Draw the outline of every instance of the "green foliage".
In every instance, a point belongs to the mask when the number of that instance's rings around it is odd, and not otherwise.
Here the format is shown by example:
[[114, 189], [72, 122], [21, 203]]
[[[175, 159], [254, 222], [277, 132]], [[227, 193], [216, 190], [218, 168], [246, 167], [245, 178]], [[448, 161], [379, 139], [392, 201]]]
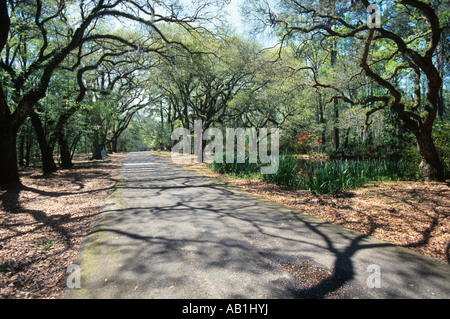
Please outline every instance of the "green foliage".
[[214, 161], [208, 166], [216, 172], [222, 174], [228, 174], [230, 175], [244, 178], [259, 177], [259, 172], [261, 163], [250, 163], [248, 153], [246, 154], [244, 163], [237, 163], [237, 153], [234, 154], [234, 163], [226, 163], [226, 151], [223, 154], [223, 159], [222, 163], [218, 163]]
[[290, 187], [297, 187], [298, 183], [298, 173], [297, 160], [292, 156], [286, 153], [284, 153], [279, 156], [279, 163], [278, 171], [274, 174], [266, 174], [262, 176], [264, 181], [278, 185]]
[[234, 163], [226, 163], [224, 158], [223, 163], [212, 162], [209, 167], [220, 174], [227, 174], [239, 177], [249, 177], [262, 178], [264, 181], [278, 185], [298, 189], [307, 190], [312, 192], [321, 194], [338, 193], [357, 188], [371, 181], [396, 181], [410, 179], [411, 175], [407, 163], [400, 161], [394, 161], [383, 159], [329, 160], [323, 161], [298, 159], [294, 156], [287, 153], [284, 153], [279, 155], [279, 166], [278, 171], [274, 174], [269, 174], [261, 175], [259, 171], [261, 163], [249, 163], [249, 158], [247, 154], [245, 163], [237, 163], [236, 157]]
[[[357, 163], [353, 161], [303, 162], [287, 154], [281, 155], [277, 174], [261, 176], [259, 172], [262, 163], [249, 163], [247, 154], [245, 163], [214, 163], [210, 166], [217, 172], [242, 176], [256, 176], [279, 185], [332, 193], [355, 187], [371, 179], [419, 178], [418, 168], [420, 160], [412, 135], [392, 109], [386, 108], [371, 115], [371, 126], [365, 126], [367, 111], [380, 106], [374, 98], [369, 104], [361, 101], [385, 95], [385, 89], [367, 77], [360, 67], [366, 36], [364, 29], [354, 28], [363, 32], [356, 37], [322, 37], [325, 33], [303, 34], [297, 31], [286, 34], [288, 25], [309, 28], [331, 24], [334, 33], [347, 33], [353, 30], [347, 26], [368, 13], [361, 3], [348, 7], [347, 1], [336, 1], [331, 7], [327, 1], [306, 1], [301, 5], [295, 1], [282, 1], [278, 20], [286, 19], [275, 32], [284, 39], [282, 48], [262, 49], [260, 43], [232, 34], [227, 28], [192, 32], [184, 24], [158, 23], [160, 32], [147, 33], [140, 28], [110, 30], [107, 20], [97, 21], [92, 37], [111, 33], [112, 37], [88, 42], [68, 56], [58, 68], [44, 72], [54, 57], [69, 43], [73, 33], [68, 23], [77, 16], [76, 7], [53, 1], [42, 3], [41, 17], [35, 16], [37, 4], [25, 2], [10, 2], [11, 27], [8, 44], [0, 55], [0, 80], [10, 107], [14, 111], [21, 96], [40, 83], [41, 73], [53, 72], [45, 96], [34, 109], [41, 118], [49, 145], [58, 153], [56, 133], [63, 131], [71, 150], [88, 153], [95, 143], [108, 150], [137, 151], [152, 148], [171, 149], [171, 129], [178, 127], [193, 129], [194, 120], [201, 119], [205, 127], [243, 127], [248, 128], [279, 127], [281, 133], [280, 150], [298, 154], [329, 154], [391, 158], [403, 156], [395, 168], [390, 162]], [[415, 90], [414, 76], [395, 42], [388, 38], [375, 36], [368, 61], [372, 70], [382, 78], [388, 79], [401, 94], [404, 105], [412, 104]], [[406, 10], [406, 6], [392, 1], [384, 3], [382, 22], [385, 29], [402, 37], [410, 50], [421, 52], [427, 47], [429, 27], [416, 10]], [[30, 122], [26, 119], [17, 139], [20, 163], [39, 158], [38, 144]], [[448, 122], [435, 124], [434, 137], [439, 154], [448, 174], [450, 170], [450, 127]], [[448, 83], [448, 64], [445, 54], [447, 48], [442, 41], [436, 56], [444, 82]], [[435, 5], [442, 26], [447, 25], [450, 17], [447, 7], [440, 3]], [[84, 100], [77, 102], [80, 91], [78, 80], [82, 80], [87, 90]], [[443, 108], [448, 109], [448, 85], [443, 85]], [[320, 15], [321, 10], [308, 10], [309, 6], [319, 5], [327, 14]], [[266, 2], [249, 1], [246, 6], [259, 6]], [[87, 67], [87, 71], [78, 79], [75, 73]], [[425, 93], [425, 76], [419, 83]], [[424, 110], [422, 105], [417, 108], [418, 116]], [[267, 10], [249, 10], [261, 14]], [[441, 39], [448, 37], [447, 27]], [[35, 24], [53, 16], [40, 25]]]
[[152, 143], [147, 140], [146, 136], [142, 134], [142, 130], [136, 122], [132, 122], [128, 128], [124, 132], [121, 136], [118, 142], [118, 149], [128, 152], [137, 151], [144, 151], [153, 146]]
[[411, 178], [414, 179], [418, 180], [421, 178], [419, 170], [419, 165], [421, 161], [421, 157], [419, 153], [416, 145], [413, 144], [409, 146], [405, 148], [404, 148], [400, 162], [404, 164], [406, 174]]
[[323, 194], [330, 193], [337, 193], [357, 188], [370, 181], [396, 181], [405, 179], [405, 171], [403, 163], [381, 159], [346, 160], [316, 161], [310, 162], [302, 167], [297, 177], [297, 188]]
[[436, 122], [434, 128], [433, 135], [436, 147], [448, 178], [450, 175], [450, 121], [445, 122]]
[[392, 161], [381, 159], [349, 160], [329, 160], [325, 161], [303, 160], [298, 160], [294, 157], [286, 154], [280, 156], [279, 170], [276, 174], [263, 176], [264, 180], [278, 185], [296, 188], [322, 194], [343, 192], [344, 191], [357, 188], [370, 181], [395, 181], [407, 178], [405, 174], [405, 164], [401, 162]]

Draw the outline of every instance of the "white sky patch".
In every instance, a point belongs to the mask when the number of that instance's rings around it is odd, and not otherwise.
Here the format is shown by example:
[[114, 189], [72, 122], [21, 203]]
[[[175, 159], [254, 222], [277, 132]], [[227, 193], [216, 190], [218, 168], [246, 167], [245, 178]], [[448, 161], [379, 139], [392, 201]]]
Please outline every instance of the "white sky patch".
[[[248, 39], [248, 38], [252, 39], [251, 32], [252, 32], [251, 26], [245, 23], [246, 20], [242, 13], [241, 7], [245, 4], [245, 0], [229, 0], [230, 2], [225, 9], [229, 15], [228, 19], [230, 23], [235, 30], [238, 35]], [[260, 42], [264, 47], [271, 47], [276, 45], [279, 41], [273, 36], [268, 36], [266, 32], [262, 32], [265, 34], [259, 34], [257, 38], [252, 40]]]
[[231, 25], [235, 28], [235, 30], [238, 34], [242, 34], [243, 33], [245, 28], [243, 23], [243, 19], [240, 8], [243, 2], [243, 0], [231, 0], [229, 5], [227, 5], [226, 10], [228, 12]]

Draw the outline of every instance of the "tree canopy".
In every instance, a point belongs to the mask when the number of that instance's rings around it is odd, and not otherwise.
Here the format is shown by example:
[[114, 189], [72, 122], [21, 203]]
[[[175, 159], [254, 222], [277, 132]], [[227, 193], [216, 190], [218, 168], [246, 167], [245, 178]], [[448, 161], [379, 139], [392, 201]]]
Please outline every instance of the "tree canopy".
[[[225, 18], [226, 1], [211, 2], [204, 0], [189, 1], [113, 0], [80, 1], [48, 0], [0, 0], [0, 182], [3, 187], [20, 181], [18, 167], [38, 161], [47, 175], [60, 168], [71, 168], [74, 153], [89, 153], [92, 159], [102, 158], [102, 150], [109, 152], [172, 148], [171, 133], [177, 126], [193, 131], [195, 121], [201, 119], [204, 131], [211, 127], [281, 128], [281, 150], [293, 153], [325, 154], [329, 156], [355, 156], [388, 157], [411, 162], [410, 169], [426, 180], [445, 180], [449, 166], [449, 118], [448, 95], [450, 26], [448, 4], [444, 1], [407, 0], [397, 1], [343, 1], [313, 0], [247, 1], [242, 8], [247, 24], [255, 30], [246, 36], [235, 32]], [[269, 34], [279, 43], [267, 48], [254, 34]]]

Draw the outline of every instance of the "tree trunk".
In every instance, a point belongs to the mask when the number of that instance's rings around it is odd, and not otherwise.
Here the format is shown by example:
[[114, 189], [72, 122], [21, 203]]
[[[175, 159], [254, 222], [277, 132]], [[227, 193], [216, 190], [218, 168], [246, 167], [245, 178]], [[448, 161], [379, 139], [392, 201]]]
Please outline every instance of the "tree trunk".
[[0, 131], [0, 187], [4, 189], [15, 185], [20, 184], [17, 159], [16, 140], [16, 132], [15, 132], [8, 128], [8, 126], [3, 126], [3, 122]]
[[24, 167], [25, 165], [25, 135], [22, 130], [21, 134], [18, 135], [20, 136], [19, 143], [19, 161], [18, 163], [20, 167]]
[[111, 152], [113, 153], [117, 153], [118, 151], [117, 145], [118, 141], [118, 137], [116, 138], [115, 136], [111, 141]]
[[54, 147], [50, 145], [47, 141], [40, 117], [33, 111], [31, 111], [29, 116], [34, 127], [40, 148], [41, 151], [42, 167], [44, 175], [47, 175], [57, 171], [57, 167], [55, 162], [53, 156]]
[[417, 146], [422, 159], [419, 168], [422, 178], [426, 181], [445, 181], [445, 175], [444, 168], [434, 143], [432, 135], [433, 127], [436, 118], [438, 107], [439, 93], [442, 87], [442, 79], [433, 65], [431, 70], [436, 71], [427, 76], [427, 85], [428, 89], [424, 109], [425, 116], [423, 120], [419, 125], [418, 129], [415, 134], [417, 141]]
[[160, 111], [161, 129], [160, 146], [160, 148], [161, 150], [165, 150], [164, 135], [164, 123], [163, 108], [163, 104], [161, 99], [160, 106]]
[[57, 171], [57, 166], [54, 160], [53, 154], [54, 150], [54, 148], [53, 147], [48, 145], [44, 146], [45, 145], [41, 146], [40, 144], [41, 150], [42, 165], [43, 174], [46, 175], [50, 174]]
[[58, 137], [58, 143], [60, 148], [61, 168], [65, 169], [69, 169], [73, 167], [72, 159], [71, 154], [70, 148], [69, 148], [66, 136], [64, 132], [60, 132], [59, 136]]
[[344, 147], [343, 145], [345, 151], [346, 150], [348, 149], [349, 142], [349, 138], [350, 128], [351, 127], [347, 128], [345, 136]]
[[424, 181], [444, 181], [444, 170], [443, 166], [441, 162], [432, 137], [432, 129], [421, 131], [421, 134], [416, 134], [417, 144], [418, 149], [421, 156], [422, 160], [419, 166], [420, 173]]
[[94, 133], [94, 137], [93, 141], [92, 152], [93, 154], [92, 159], [102, 159], [101, 151], [101, 147], [99, 141], [99, 135], [97, 130], [95, 130]]
[[338, 122], [339, 114], [337, 103], [335, 100], [334, 107], [334, 121], [333, 134], [334, 146], [336, 153], [339, 149], [340, 145], [339, 133], [340, 135], [339, 129], [337, 126]]
[[26, 131], [25, 148], [25, 167], [29, 167], [31, 163], [31, 158], [32, 140], [31, 129], [27, 123], [26, 127]]
[[[339, 134], [339, 129], [337, 126], [339, 118], [339, 109], [338, 100], [334, 98], [333, 107], [333, 118], [334, 122], [333, 131], [333, 136], [334, 146], [336, 153], [338, 150], [340, 145]], [[334, 68], [337, 61], [337, 55], [338, 53], [336, 47], [336, 43], [333, 43], [333, 47], [331, 53], [331, 67]]]
[[[436, 58], [437, 65], [437, 69], [441, 78], [445, 77], [444, 70], [445, 50], [444, 45], [444, 41], [441, 41], [438, 47]], [[443, 93], [444, 89], [445, 88], [441, 87], [438, 94], [437, 114], [440, 121], [443, 121], [444, 117], [444, 105], [445, 107], [444, 101], [444, 97]]]

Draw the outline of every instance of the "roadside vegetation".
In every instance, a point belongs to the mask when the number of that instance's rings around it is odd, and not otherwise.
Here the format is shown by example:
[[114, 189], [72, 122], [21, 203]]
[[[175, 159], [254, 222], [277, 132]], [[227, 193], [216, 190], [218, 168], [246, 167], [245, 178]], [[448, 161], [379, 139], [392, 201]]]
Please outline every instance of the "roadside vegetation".
[[294, 189], [306, 190], [320, 194], [335, 194], [360, 187], [369, 182], [378, 181], [396, 181], [414, 179], [414, 175], [408, 173], [405, 163], [401, 162], [383, 159], [309, 159], [299, 158], [295, 155], [287, 154], [281, 154], [278, 161], [279, 168], [275, 174], [261, 174], [260, 171], [261, 164], [248, 163], [248, 155], [245, 163], [219, 163], [213, 162], [210, 166], [213, 170], [219, 173], [223, 173], [243, 178], [247, 177], [260, 178], [267, 182], [282, 186], [290, 187]]

